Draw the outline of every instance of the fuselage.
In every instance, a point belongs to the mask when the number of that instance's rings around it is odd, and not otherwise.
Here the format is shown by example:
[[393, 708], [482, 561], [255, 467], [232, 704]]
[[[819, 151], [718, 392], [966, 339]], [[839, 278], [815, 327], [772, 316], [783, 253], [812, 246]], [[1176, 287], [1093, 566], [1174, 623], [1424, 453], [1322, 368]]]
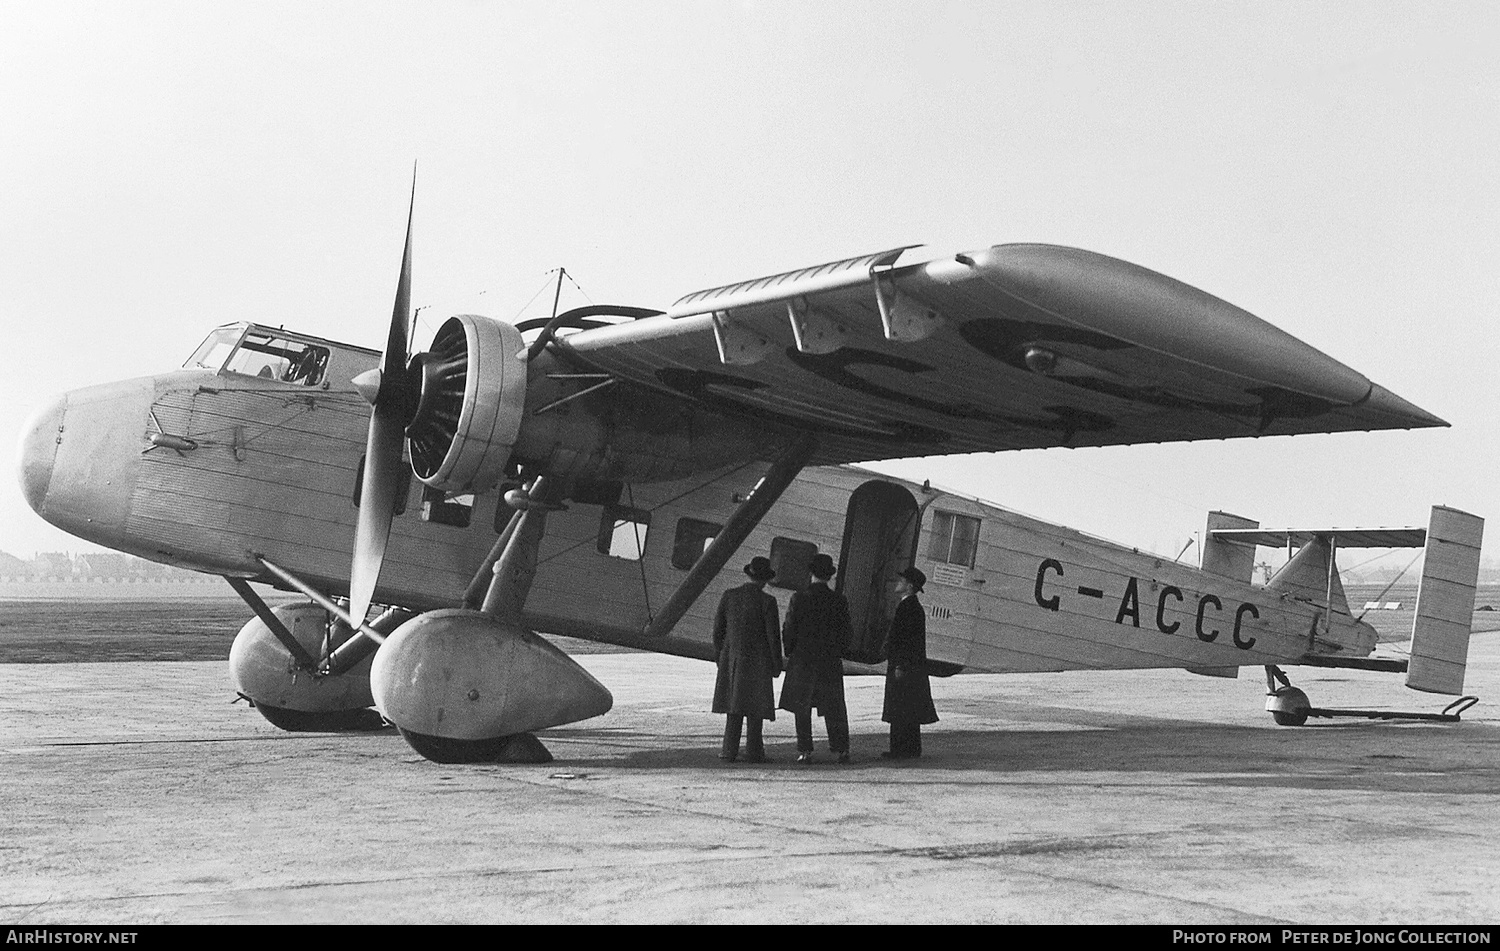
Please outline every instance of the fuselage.
[[[1309, 653], [1363, 656], [1374, 647], [1374, 631], [1340, 613], [1326, 619], [1323, 606], [1007, 511], [987, 502], [846, 466], [805, 468], [757, 526], [739, 552], [667, 635], [647, 635], [651, 621], [766, 468], [748, 449], [766, 440], [750, 423], [730, 432], [707, 432], [700, 418], [694, 440], [679, 432], [670, 438], [700, 455], [631, 479], [633, 458], [647, 458], [649, 445], [637, 435], [636, 457], [599, 454], [600, 492], [550, 514], [524, 616], [534, 629], [704, 658], [711, 656], [710, 618], [721, 591], [741, 582], [739, 567], [753, 555], [769, 555], [779, 575], [768, 589], [783, 602], [807, 581], [807, 564], [817, 551], [832, 554], [841, 567], [836, 586], [849, 597], [856, 624], [850, 667], [879, 661], [896, 573], [913, 563], [925, 572], [928, 652], [938, 671], [996, 672], [1159, 667], [1218, 669], [1293, 661]], [[359, 480], [370, 408], [347, 381], [377, 363], [374, 351], [252, 326], [223, 352], [204, 352], [182, 370], [73, 391], [39, 409], [23, 436], [21, 480], [28, 501], [45, 519], [81, 538], [150, 559], [211, 573], [270, 581], [257, 557], [266, 557], [332, 594], [347, 592]], [[375, 600], [423, 611], [456, 605], [512, 513], [500, 498], [507, 485], [478, 495], [451, 497], [412, 480], [396, 517]], [[573, 452], [562, 435], [549, 444], [517, 447], [520, 453]], [[558, 422], [588, 431], [590, 414], [581, 411], [575, 423]]]

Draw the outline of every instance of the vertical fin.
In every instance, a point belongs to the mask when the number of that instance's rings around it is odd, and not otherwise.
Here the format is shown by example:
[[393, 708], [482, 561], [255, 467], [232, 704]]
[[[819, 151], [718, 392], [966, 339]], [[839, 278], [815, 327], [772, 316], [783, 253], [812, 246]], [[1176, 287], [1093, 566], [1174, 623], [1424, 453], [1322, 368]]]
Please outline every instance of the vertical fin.
[[1201, 569], [1205, 572], [1222, 576], [1246, 583], [1252, 582], [1257, 546], [1253, 543], [1215, 538], [1212, 533], [1218, 529], [1250, 529], [1259, 528], [1259, 522], [1228, 513], [1213, 511], [1208, 514], [1204, 543], [1202, 548]]
[[1336, 563], [1330, 566], [1330, 559], [1335, 557], [1329, 536], [1319, 535], [1299, 549], [1293, 557], [1272, 578], [1267, 587], [1315, 605], [1327, 605], [1335, 616], [1352, 617]]
[[1423, 569], [1417, 599], [1406, 686], [1419, 691], [1458, 695], [1463, 690], [1483, 528], [1482, 518], [1442, 506], [1433, 506], [1427, 535]]
[[[1213, 511], [1208, 514], [1201, 556], [1201, 567], [1203, 571], [1247, 583], [1252, 582], [1257, 546], [1253, 543], [1220, 539], [1211, 534], [1217, 529], [1253, 529], [1259, 527], [1259, 522], [1228, 513]], [[1191, 672], [1199, 675], [1234, 679], [1239, 676], [1238, 666], [1186, 668]]]

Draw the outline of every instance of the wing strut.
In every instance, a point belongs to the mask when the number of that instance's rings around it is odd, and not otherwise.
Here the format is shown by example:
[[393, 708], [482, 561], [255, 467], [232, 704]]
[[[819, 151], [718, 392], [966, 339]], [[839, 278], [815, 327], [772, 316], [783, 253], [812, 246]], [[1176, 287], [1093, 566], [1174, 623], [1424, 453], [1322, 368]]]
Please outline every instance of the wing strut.
[[644, 632], [647, 637], [660, 637], [668, 634], [745, 540], [770, 508], [811, 459], [816, 449], [816, 440], [811, 434], [801, 434], [774, 462], [749, 496], [740, 505], [698, 559], [659, 613], [649, 620]]

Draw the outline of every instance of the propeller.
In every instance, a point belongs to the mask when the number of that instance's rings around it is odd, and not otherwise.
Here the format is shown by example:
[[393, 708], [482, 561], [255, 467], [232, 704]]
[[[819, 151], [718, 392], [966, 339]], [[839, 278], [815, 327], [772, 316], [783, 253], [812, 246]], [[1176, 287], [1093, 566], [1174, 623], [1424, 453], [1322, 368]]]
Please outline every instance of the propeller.
[[414, 415], [421, 391], [421, 360], [409, 361], [411, 326], [410, 298], [412, 231], [415, 191], [415, 173], [404, 250], [391, 324], [379, 368], [362, 373], [351, 382], [372, 406], [355, 536], [350, 585], [350, 615], [362, 623], [369, 608], [379, 576], [392, 525], [396, 497], [401, 486], [402, 453], [406, 427]]

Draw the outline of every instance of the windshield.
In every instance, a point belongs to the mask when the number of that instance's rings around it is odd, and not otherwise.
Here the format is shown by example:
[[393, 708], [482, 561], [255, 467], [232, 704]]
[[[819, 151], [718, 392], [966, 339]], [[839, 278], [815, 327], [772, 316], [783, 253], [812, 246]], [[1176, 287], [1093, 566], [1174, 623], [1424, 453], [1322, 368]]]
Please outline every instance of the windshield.
[[329, 350], [325, 347], [292, 339], [252, 327], [247, 330], [243, 325], [220, 328], [211, 333], [184, 366], [188, 368], [198, 367], [311, 386], [323, 382], [329, 360]]
[[229, 354], [234, 348], [245, 331], [243, 325], [218, 328], [211, 333], [183, 365], [186, 369], [203, 368], [217, 371], [222, 368]]

